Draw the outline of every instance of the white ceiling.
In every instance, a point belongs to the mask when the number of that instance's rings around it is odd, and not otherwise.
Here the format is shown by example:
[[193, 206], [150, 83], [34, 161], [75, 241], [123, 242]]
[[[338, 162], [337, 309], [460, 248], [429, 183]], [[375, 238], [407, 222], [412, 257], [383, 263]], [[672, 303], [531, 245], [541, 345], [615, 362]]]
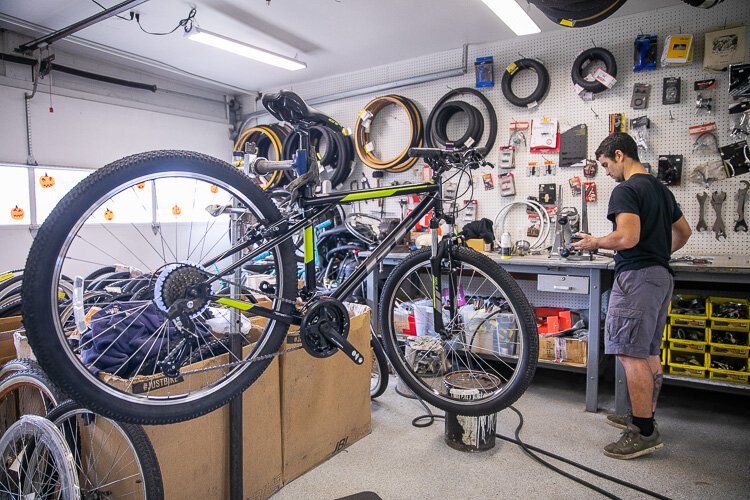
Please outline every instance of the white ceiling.
[[[135, 23], [113, 18], [102, 21], [56, 43], [61, 50], [81, 55], [102, 57], [101, 50], [95, 50], [81, 42], [90, 42], [119, 51], [119, 56], [107, 55], [107, 60], [140, 69], [145, 66], [120, 56], [134, 55], [154, 61], [240, 89], [261, 90], [353, 71], [461, 47], [465, 42], [471, 45], [516, 37], [480, 0], [272, 0], [267, 4], [266, 0], [151, 0], [135, 8], [141, 15], [141, 24], [150, 31], [170, 31], [189, 12], [191, 4], [197, 8], [196, 23], [205, 29], [306, 62], [307, 69], [294, 72], [278, 69], [187, 40], [180, 29], [168, 36], [153, 36], [142, 32]], [[0, 0], [0, 26], [34, 36], [42, 34], [19, 28], [18, 20], [51, 29], [62, 28], [102, 10], [91, 0], [38, 0], [28, 1]], [[614, 16], [622, 16], [682, 4], [682, 0], [629, 0]], [[561, 29], [532, 6], [528, 11], [543, 31]], [[107, 7], [117, 4], [120, 0], [98, 0]], [[525, 0], [518, 0], [526, 8]]]

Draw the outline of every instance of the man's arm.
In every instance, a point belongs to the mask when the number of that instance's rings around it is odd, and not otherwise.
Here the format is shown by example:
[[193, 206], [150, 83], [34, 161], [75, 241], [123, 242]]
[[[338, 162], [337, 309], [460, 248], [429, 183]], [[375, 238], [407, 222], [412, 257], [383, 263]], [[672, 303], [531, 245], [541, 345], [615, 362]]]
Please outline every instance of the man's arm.
[[584, 239], [571, 245], [576, 249], [581, 250], [595, 251], [599, 249], [612, 250], [618, 251], [632, 248], [637, 245], [640, 240], [640, 232], [641, 228], [640, 219], [638, 215], [630, 213], [618, 213], [616, 216], [616, 223], [617, 229], [605, 236], [599, 238], [583, 233], [576, 234]]
[[692, 231], [684, 216], [683, 216], [672, 225], [672, 241], [671, 254], [682, 248], [687, 242], [692, 233]]

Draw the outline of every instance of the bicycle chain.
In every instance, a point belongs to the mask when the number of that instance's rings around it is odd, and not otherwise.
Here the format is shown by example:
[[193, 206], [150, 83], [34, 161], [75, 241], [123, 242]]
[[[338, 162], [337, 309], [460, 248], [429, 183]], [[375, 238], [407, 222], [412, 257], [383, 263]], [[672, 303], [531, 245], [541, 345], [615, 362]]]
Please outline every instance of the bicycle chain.
[[180, 376], [201, 373], [213, 370], [233, 367], [242, 364], [247, 364], [268, 359], [272, 359], [279, 356], [302, 349], [304, 349], [302, 345], [296, 347], [284, 349], [275, 353], [259, 356], [252, 359], [242, 360], [223, 364], [210, 367], [187, 371], [185, 372], [180, 371]]

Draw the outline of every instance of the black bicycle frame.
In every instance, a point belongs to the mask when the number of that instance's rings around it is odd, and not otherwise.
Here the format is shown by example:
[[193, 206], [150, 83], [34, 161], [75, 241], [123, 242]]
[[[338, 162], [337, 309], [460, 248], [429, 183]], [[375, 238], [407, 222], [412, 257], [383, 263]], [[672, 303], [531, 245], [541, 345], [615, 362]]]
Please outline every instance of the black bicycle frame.
[[[311, 292], [315, 286], [315, 276], [314, 241], [313, 226], [317, 218], [330, 208], [338, 204], [351, 204], [355, 202], [411, 194], [426, 194], [425, 198], [400, 222], [333, 292], [331, 297], [341, 301], [355, 290], [365, 280], [367, 276], [397, 244], [418, 221], [432, 210], [434, 215], [431, 230], [433, 234], [433, 261], [437, 256], [437, 222], [443, 215], [441, 194], [441, 183], [439, 179], [432, 183], [388, 187], [301, 198], [298, 202], [303, 210], [303, 218], [285, 230], [285, 234], [276, 237], [262, 244], [231, 265], [219, 271], [209, 282], [217, 280], [290, 238], [300, 230], [304, 230], [305, 262], [305, 291]], [[286, 315], [263, 306], [243, 301], [221, 297], [210, 297], [216, 302], [242, 310], [251, 311], [255, 315], [276, 320], [289, 324], [300, 325], [302, 317], [298, 314]], [[442, 318], [440, 308], [440, 277], [439, 269], [435, 269], [433, 262], [433, 302], [435, 307], [435, 327], [442, 331]], [[215, 258], [210, 260], [212, 264], [249, 246], [253, 242], [244, 242], [223, 253], [220, 259]]]

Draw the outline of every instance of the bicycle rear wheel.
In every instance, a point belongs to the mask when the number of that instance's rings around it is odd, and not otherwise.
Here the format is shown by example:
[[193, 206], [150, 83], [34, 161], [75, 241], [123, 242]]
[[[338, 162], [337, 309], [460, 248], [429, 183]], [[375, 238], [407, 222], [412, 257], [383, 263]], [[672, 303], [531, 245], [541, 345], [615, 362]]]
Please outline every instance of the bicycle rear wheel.
[[[257, 379], [278, 350], [288, 326], [278, 321], [255, 321], [251, 335], [224, 328], [219, 334], [208, 322], [224, 306], [214, 299], [194, 298], [192, 288], [213, 278], [212, 294], [225, 283], [241, 285], [233, 274], [220, 272], [243, 253], [277, 235], [285, 234], [286, 221], [253, 180], [225, 162], [193, 152], [158, 151], [129, 156], [94, 172], [65, 196], [42, 225], [31, 248], [24, 275], [23, 314], [28, 338], [41, 366], [66, 393], [95, 413], [126, 422], [145, 424], [163, 424], [194, 418], [225, 404]], [[266, 259], [273, 283], [267, 306], [280, 313], [290, 314], [296, 294], [296, 266], [290, 241], [271, 248]], [[230, 353], [184, 366], [204, 345], [229, 336], [242, 336], [250, 344], [240, 355]], [[119, 271], [102, 277], [108, 281], [115, 273], [118, 279], [103, 287], [112, 297], [92, 304], [84, 299], [85, 278], [95, 271], [115, 265]], [[57, 298], [59, 283], [66, 274], [78, 282], [79, 315], [61, 319]], [[168, 315], [169, 307], [182, 307], [182, 330]], [[147, 281], [133, 294], [128, 294], [130, 280]], [[241, 250], [235, 244], [246, 244]]]
[[441, 335], [434, 330], [432, 280], [429, 249], [413, 253], [393, 270], [385, 284], [380, 304], [380, 318], [383, 340], [392, 365], [405, 384], [424, 400], [443, 410], [463, 415], [482, 415], [496, 412], [514, 403], [527, 388], [535, 372], [538, 352], [538, 340], [534, 314], [524, 294], [510, 275], [499, 265], [480, 253], [463, 247], [453, 247], [449, 255], [442, 259], [439, 277], [443, 296], [434, 299], [441, 302], [445, 332]]

